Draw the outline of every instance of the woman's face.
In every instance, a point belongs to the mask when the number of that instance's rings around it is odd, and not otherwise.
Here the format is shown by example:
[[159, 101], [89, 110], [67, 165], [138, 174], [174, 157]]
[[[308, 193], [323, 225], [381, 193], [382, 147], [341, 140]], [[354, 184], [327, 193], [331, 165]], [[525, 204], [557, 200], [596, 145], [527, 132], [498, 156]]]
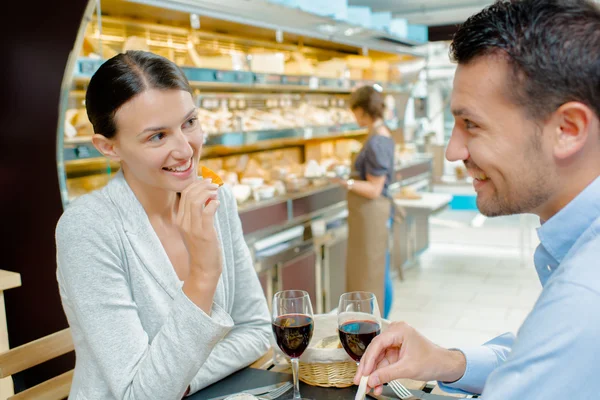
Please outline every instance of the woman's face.
[[197, 110], [191, 94], [182, 90], [164, 90], [150, 89], [136, 96], [122, 106], [115, 114], [117, 133], [114, 138], [110, 139], [115, 157], [111, 157], [121, 162], [122, 167], [128, 178], [151, 187], [168, 191], [181, 192], [197, 178], [197, 169], [204, 139], [204, 135], [197, 118]]

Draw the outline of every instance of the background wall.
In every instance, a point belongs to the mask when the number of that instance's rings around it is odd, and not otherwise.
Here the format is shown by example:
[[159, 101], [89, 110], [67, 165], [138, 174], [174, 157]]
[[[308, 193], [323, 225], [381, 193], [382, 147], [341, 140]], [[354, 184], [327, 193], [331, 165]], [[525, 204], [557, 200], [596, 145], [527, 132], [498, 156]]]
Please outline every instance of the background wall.
[[[0, 268], [21, 273], [22, 287], [5, 292], [10, 347], [14, 347], [67, 327], [57, 290], [54, 233], [55, 226], [62, 212], [56, 165], [56, 145], [60, 88], [69, 53], [73, 47], [86, 5], [87, 0], [52, 1], [40, 0], [11, 2], [10, 10], [4, 6], [0, 37], [4, 38], [0, 68], [0, 95], [2, 99], [0, 110], [0, 201], [2, 236], [2, 253]], [[15, 392], [20, 391], [40, 381], [59, 374], [73, 367], [74, 358], [71, 354], [15, 376]]]

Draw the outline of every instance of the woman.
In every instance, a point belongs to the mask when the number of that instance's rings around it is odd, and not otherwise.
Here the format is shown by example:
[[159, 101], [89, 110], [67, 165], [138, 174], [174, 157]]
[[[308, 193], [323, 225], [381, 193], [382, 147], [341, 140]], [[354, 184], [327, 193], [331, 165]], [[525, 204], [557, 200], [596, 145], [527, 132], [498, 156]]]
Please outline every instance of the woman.
[[347, 264], [346, 271], [348, 291], [366, 291], [375, 293], [379, 303], [384, 305], [384, 318], [390, 313], [393, 296], [393, 288], [390, 275], [388, 244], [388, 223], [394, 209], [387, 190], [393, 179], [395, 146], [391, 133], [384, 123], [383, 118], [385, 106], [383, 96], [371, 86], [363, 86], [353, 93], [350, 100], [350, 107], [359, 125], [368, 129], [369, 135], [354, 163], [353, 179], [340, 181], [348, 190], [348, 228], [349, 236], [347, 250]]
[[197, 111], [188, 81], [180, 69], [167, 59], [147, 52], [130, 51], [106, 61], [92, 77], [86, 95], [87, 112], [94, 129], [93, 144], [105, 156], [120, 163], [121, 169], [105, 188], [80, 198], [69, 206], [59, 221], [56, 232], [58, 269], [57, 274], [63, 306], [71, 328], [76, 352], [76, 363], [70, 399], [177, 399], [194, 392], [249, 364], [264, 354], [269, 347], [270, 321], [267, 305], [244, 240], [234, 198], [226, 187], [219, 188], [209, 180], [197, 179], [197, 171], [204, 135], [196, 117]]

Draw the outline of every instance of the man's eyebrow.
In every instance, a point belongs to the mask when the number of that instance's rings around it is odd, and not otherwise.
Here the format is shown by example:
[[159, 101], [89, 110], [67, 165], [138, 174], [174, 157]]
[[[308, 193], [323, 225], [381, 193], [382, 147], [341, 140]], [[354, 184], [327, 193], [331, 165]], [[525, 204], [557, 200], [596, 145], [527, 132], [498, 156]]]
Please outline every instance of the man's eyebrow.
[[477, 119], [481, 118], [476, 114], [469, 110], [465, 108], [453, 108], [451, 111], [454, 116], [457, 117], [465, 117], [465, 116]]

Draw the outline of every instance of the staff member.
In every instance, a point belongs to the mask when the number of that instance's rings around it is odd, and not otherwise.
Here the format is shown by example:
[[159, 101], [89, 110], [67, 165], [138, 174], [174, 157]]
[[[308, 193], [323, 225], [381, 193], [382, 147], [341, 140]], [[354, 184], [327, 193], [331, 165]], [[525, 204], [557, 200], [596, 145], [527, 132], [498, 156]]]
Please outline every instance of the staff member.
[[393, 296], [393, 288], [390, 275], [388, 245], [388, 222], [393, 214], [394, 208], [388, 193], [388, 187], [393, 180], [395, 144], [390, 131], [385, 124], [383, 118], [385, 108], [384, 99], [381, 93], [371, 86], [363, 86], [353, 93], [350, 100], [350, 107], [359, 125], [368, 129], [369, 135], [355, 161], [353, 167], [352, 179], [339, 181], [347, 190], [349, 240], [348, 238], [346, 269], [347, 279], [347, 291], [367, 291], [375, 294], [380, 305], [384, 304], [384, 319], [390, 312]]

